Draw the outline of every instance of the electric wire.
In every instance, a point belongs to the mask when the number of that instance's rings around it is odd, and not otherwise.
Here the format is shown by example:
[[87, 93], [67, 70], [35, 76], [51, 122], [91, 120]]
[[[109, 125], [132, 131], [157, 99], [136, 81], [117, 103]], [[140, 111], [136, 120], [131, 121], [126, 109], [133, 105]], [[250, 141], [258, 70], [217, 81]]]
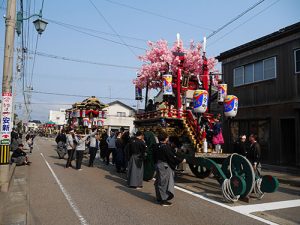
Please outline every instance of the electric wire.
[[[82, 95], [72, 94], [60, 93], [52, 92], [36, 91], [33, 90], [29, 92], [33, 93], [49, 95], [65, 96], [68, 97], [81, 97], [88, 98], [92, 96], [90, 95]], [[112, 97], [100, 96], [96, 96], [97, 98], [104, 99], [112, 99], [129, 100], [136, 100], [132, 98], [116, 97]]]
[[[133, 70], [137, 70], [140, 68], [138, 67], [124, 65], [110, 64], [101, 62], [97, 62], [86, 60], [79, 59], [66, 57], [64, 56], [60, 56], [37, 51], [36, 54], [43, 57], [51, 58], [59, 60], [69, 61], [79, 63], [91, 64], [100, 66], [104, 66], [118, 68], [123, 68]], [[31, 50], [27, 50], [27, 51], [29, 54], [33, 54], [35, 52]], [[5, 49], [2, 47], [0, 47], [0, 49]]]
[[131, 49], [118, 33], [109, 22], [105, 17], [94, 3], [92, 0], [88, 0], [98, 13], [100, 16], [110, 28], [118, 37], [121, 41], [129, 50], [135, 57], [138, 57], [136, 53]]
[[36, 60], [37, 50], [39, 38], [39, 34], [37, 34], [36, 43], [34, 53], [32, 66], [31, 75], [29, 83], [29, 88], [33, 87], [32, 86], [34, 73], [35, 64]]
[[[53, 19], [45, 18], [48, 21], [54, 24], [59, 25], [63, 27], [71, 28], [69, 27], [76, 28], [82, 30], [91, 31], [89, 32], [99, 33], [110, 36], [118, 36], [118, 35], [111, 33], [98, 30], [97, 30], [90, 28], [79, 26], [67, 23], [54, 20]], [[148, 40], [140, 38], [129, 36], [123, 35], [119, 35], [122, 37], [126, 39], [130, 39], [143, 42], [147, 42]]]
[[166, 19], [168, 20], [177, 22], [182, 24], [191, 26], [196, 28], [201, 29], [212, 31], [214, 31], [213, 29], [206, 27], [197, 25], [184, 21], [174, 18], [169, 17], [167, 16], [161, 15], [157, 13], [153, 12], [138, 8], [125, 4], [109, 0], [104, 0], [112, 4], [118, 5], [123, 7], [128, 8], [133, 10], [138, 11], [151, 15]]
[[207, 36], [207, 40], [208, 39], [212, 37], [218, 33], [226, 27], [228, 26], [240, 18], [244, 15], [251, 11], [252, 10], [266, 0], [260, 0], [260, 1], [256, 3], [250, 7], [249, 8], [238, 15], [222, 26], [216, 30], [211, 33], [211, 34]]
[[[129, 47], [130, 47], [141, 50], [147, 50], [144, 48], [135, 46], [126, 44], [119, 42], [106, 38], [96, 35], [83, 31], [79, 30], [80, 29], [75, 28], [75, 26], [66, 25], [62, 23], [57, 22], [53, 22], [56, 24], [66, 28], [69, 29], [76, 31], [83, 34], [104, 40], [110, 42], [117, 44], [122, 45]], [[48, 19], [48, 21], [52, 21], [50, 20]]]
[[269, 5], [265, 8], [254, 15], [242, 23], [231, 30], [213, 42], [208, 44], [207, 46], [211, 46], [213, 45], [224, 38], [225, 37], [230, 34], [237, 29], [253, 19], [264, 12], [265, 11], [270, 8], [274, 5], [278, 3], [281, 0], [278, 0]]

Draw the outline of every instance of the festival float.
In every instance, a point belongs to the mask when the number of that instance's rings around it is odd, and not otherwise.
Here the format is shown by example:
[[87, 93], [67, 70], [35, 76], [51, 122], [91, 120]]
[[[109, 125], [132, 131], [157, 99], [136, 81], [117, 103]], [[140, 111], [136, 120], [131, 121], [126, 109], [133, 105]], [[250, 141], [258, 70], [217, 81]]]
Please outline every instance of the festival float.
[[156, 108], [152, 111], [147, 111], [136, 114], [135, 124], [136, 128], [144, 132], [148, 148], [145, 163], [144, 179], [149, 180], [153, 177], [154, 169], [152, 158], [152, 150], [155, 145], [155, 135], [162, 131], [177, 137], [181, 140], [184, 157], [194, 175], [202, 179], [207, 177], [212, 173], [222, 188], [222, 192], [226, 201], [233, 202], [241, 198], [248, 198], [253, 190], [258, 198], [262, 198], [265, 193], [271, 193], [276, 191], [279, 184], [276, 178], [268, 175], [260, 177], [254, 170], [250, 162], [243, 155], [223, 153], [221, 149], [214, 149], [212, 142], [212, 130], [216, 121], [214, 114], [221, 113], [227, 119], [232, 119], [236, 116], [238, 109], [238, 98], [233, 95], [227, 95], [227, 85], [223, 82], [222, 77], [215, 68], [217, 61], [213, 58], [206, 58], [206, 39], [204, 38], [203, 44], [191, 42], [189, 48], [184, 48], [179, 34], [177, 34], [177, 40], [170, 49], [166, 40], [148, 43], [149, 47], [145, 55], [139, 57], [143, 63], [134, 82], [136, 90], [136, 100], [142, 100], [142, 89], [146, 91], [145, 103], [148, 103], [148, 90], [155, 89], [159, 94], [155, 101]]
[[72, 105], [72, 108], [66, 110], [66, 115], [67, 123], [70, 128], [79, 130], [84, 131], [88, 128], [97, 127], [101, 127], [104, 125], [104, 121], [106, 118], [107, 112], [102, 109], [106, 107], [106, 105], [102, 103], [94, 96], [91, 97], [86, 99], [81, 102], [78, 102]]

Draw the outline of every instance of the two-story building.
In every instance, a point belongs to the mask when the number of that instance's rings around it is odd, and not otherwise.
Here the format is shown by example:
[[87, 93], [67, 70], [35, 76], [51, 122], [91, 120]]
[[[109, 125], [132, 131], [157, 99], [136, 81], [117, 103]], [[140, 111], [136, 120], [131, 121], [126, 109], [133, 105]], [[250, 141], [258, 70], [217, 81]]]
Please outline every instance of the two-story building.
[[54, 110], [50, 110], [49, 113], [49, 121], [51, 121], [55, 123], [57, 125], [61, 126], [66, 125], [66, 114], [65, 109], [61, 109], [58, 111]]
[[117, 131], [122, 127], [123, 127], [131, 133], [133, 132], [134, 128], [134, 124], [133, 124], [135, 112], [135, 109], [134, 109], [127, 105], [119, 101], [116, 101], [109, 103], [108, 106], [102, 110], [107, 111], [107, 117], [104, 121], [104, 125], [109, 129], [107, 130]]
[[228, 86], [228, 93], [236, 95], [239, 99], [239, 108], [238, 113], [235, 119], [224, 124], [224, 135], [227, 141], [226, 150], [231, 152], [233, 141], [237, 138], [239, 134], [248, 134], [253, 133], [257, 134], [262, 148], [262, 162], [277, 165], [300, 166], [300, 23], [297, 23], [263, 37], [227, 51], [222, 53], [217, 57], [222, 63], [222, 71], [224, 75], [224, 79]]

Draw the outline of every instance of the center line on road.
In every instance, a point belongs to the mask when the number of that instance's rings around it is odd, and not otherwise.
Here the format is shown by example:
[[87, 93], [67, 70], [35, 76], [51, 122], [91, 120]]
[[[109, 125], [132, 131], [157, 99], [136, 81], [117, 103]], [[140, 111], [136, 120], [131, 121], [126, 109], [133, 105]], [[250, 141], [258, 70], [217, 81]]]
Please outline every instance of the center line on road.
[[88, 225], [88, 223], [84, 217], [82, 215], [79, 209], [76, 205], [74, 201], [72, 199], [70, 195], [64, 187], [60, 181], [51, 167], [45, 158], [43, 154], [44, 153], [40, 153], [45, 162], [53, 176], [61, 190], [69, 204], [72, 209], [78, 218], [81, 224], [82, 225]]
[[178, 186], [175, 186], [175, 190], [176, 189], [191, 195], [209, 202], [213, 204], [218, 205], [227, 209], [231, 210], [235, 212], [246, 216], [264, 223], [271, 225], [278, 225], [278, 224], [262, 218], [243, 211], [227, 205], [214, 200], [213, 200], [201, 195], [194, 192]]

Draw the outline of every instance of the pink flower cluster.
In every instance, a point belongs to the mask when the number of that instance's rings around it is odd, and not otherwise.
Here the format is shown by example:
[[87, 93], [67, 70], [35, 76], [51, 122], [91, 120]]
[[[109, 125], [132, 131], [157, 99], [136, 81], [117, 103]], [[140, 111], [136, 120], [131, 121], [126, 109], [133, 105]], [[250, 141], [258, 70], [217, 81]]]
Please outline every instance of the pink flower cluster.
[[[195, 76], [202, 75], [202, 68], [203, 64], [202, 53], [202, 47], [201, 43], [195, 44], [192, 40], [188, 49], [184, 49], [182, 41], [180, 39], [179, 46], [176, 41], [171, 49], [169, 49], [167, 40], [160, 40], [156, 42], [148, 42], [149, 50], [147, 50], [145, 55], [139, 57], [140, 60], [144, 62], [141, 68], [138, 72], [138, 76], [133, 82], [136, 86], [140, 88], [144, 88], [148, 85], [149, 88], [154, 88], [156, 89], [162, 87], [162, 79], [161, 75], [167, 73], [169, 69], [169, 65], [171, 65], [171, 71], [175, 75], [181, 62], [180, 60], [180, 56], [176, 55], [176, 52], [184, 53], [184, 60], [181, 66], [183, 73], [188, 74]], [[217, 62], [216, 58], [208, 58], [208, 68], [211, 73], [217, 71], [214, 69]]]

